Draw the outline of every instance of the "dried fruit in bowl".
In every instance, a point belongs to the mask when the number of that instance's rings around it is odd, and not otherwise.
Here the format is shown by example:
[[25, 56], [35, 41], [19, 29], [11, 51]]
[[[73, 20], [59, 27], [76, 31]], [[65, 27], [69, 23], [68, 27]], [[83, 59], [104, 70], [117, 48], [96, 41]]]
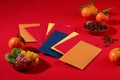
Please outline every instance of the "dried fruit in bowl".
[[12, 66], [13, 67], [17, 70], [27, 70], [31, 69], [37, 65], [39, 61], [39, 55], [31, 51], [25, 51], [21, 49], [15, 48], [13, 48], [11, 52], [12, 53], [8, 53], [5, 55], [6, 61], [7, 59], [8, 63], [9, 61]]
[[109, 27], [107, 23], [103, 22], [91, 21], [87, 21], [89, 22], [86, 22], [84, 26], [85, 30], [89, 32], [89, 33], [96, 34], [101, 34], [107, 31], [108, 31]]

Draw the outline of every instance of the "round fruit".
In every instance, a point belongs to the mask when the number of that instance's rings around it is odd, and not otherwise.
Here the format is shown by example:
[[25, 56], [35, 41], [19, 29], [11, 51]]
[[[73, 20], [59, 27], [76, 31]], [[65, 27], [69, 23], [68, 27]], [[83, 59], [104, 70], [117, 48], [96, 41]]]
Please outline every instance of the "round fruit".
[[96, 16], [96, 20], [99, 21], [103, 21], [107, 22], [109, 20], [109, 16], [104, 14], [103, 12], [99, 12]]
[[97, 13], [96, 18], [97, 21], [103, 21], [107, 22], [109, 19], [108, 11], [112, 9], [111, 8], [107, 8], [107, 9], [101, 11]]
[[11, 38], [10, 39], [8, 42], [8, 47], [11, 49], [15, 48], [19, 48], [24, 49], [25, 47], [25, 43], [24, 39], [20, 36], [15, 36]]
[[120, 48], [115, 48], [111, 50], [109, 54], [110, 61], [114, 62], [116, 64], [120, 64]]
[[84, 18], [91, 19], [95, 19], [96, 15], [98, 11], [96, 7], [92, 5], [90, 5], [85, 7], [81, 10], [81, 14]]
[[89, 0], [89, 4], [81, 6], [81, 9], [80, 7], [82, 17], [86, 18], [87, 19], [95, 19], [96, 17], [96, 15], [98, 11], [98, 9], [94, 6], [95, 0]]

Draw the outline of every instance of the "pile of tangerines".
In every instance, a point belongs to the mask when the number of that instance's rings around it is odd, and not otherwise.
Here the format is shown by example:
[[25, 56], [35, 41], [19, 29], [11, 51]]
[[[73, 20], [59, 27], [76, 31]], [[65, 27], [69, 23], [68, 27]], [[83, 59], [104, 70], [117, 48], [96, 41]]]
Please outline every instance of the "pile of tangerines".
[[81, 9], [81, 14], [84, 18], [89, 19], [94, 19], [95, 20], [96, 18], [96, 21], [103, 21], [107, 22], [109, 19], [108, 11], [112, 9], [113, 8], [108, 8], [100, 11], [96, 8], [98, 7], [95, 7], [94, 2], [95, 4], [95, 0], [90, 0], [89, 4], [81, 6], [80, 11]]

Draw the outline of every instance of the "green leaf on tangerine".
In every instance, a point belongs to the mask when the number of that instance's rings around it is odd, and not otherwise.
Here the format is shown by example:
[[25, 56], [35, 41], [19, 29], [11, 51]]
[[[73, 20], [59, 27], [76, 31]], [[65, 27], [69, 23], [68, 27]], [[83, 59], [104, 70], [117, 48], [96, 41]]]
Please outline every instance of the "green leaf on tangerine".
[[86, 5], [82, 5], [79, 9], [80, 12], [85, 6], [86, 8]]

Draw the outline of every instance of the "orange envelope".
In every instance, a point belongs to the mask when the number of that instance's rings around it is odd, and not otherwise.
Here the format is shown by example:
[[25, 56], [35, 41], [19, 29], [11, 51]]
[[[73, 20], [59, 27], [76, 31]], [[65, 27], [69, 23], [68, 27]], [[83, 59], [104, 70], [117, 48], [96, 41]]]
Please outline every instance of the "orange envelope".
[[27, 42], [37, 42], [37, 40], [24, 28], [32, 27], [36, 26], [34, 27], [39, 26], [41, 25], [38, 23], [34, 23], [36, 24], [19, 24], [19, 28], [20, 34], [25, 40]]
[[84, 41], [79, 41], [76, 45], [65, 54], [60, 58], [58, 59], [60, 60], [71, 65], [76, 67], [82, 70], [97, 56], [97, 55], [103, 50], [90, 44]]

